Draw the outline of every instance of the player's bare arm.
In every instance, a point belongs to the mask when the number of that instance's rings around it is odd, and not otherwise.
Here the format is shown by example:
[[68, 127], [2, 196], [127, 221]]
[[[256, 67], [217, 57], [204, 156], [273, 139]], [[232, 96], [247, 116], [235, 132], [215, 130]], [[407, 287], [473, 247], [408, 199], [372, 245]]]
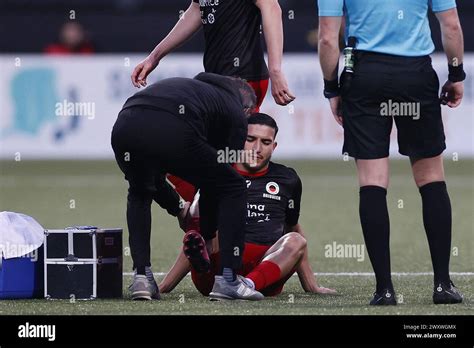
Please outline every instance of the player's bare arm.
[[132, 84], [138, 88], [146, 86], [147, 82], [146, 80], [148, 76], [158, 65], [162, 58], [181, 45], [194, 35], [201, 27], [201, 17], [199, 5], [198, 3], [191, 2], [190, 6], [180, 18], [175, 26], [171, 31], [155, 48], [150, 54], [149, 56], [136, 66], [131, 76]]
[[[338, 80], [338, 67], [340, 54], [339, 39], [339, 35], [343, 17], [334, 17], [320, 17], [319, 28], [319, 38], [318, 49], [321, 67], [323, 74], [325, 80], [330, 81]], [[331, 110], [336, 121], [342, 126], [341, 97], [337, 96], [329, 99]]]
[[172, 291], [182, 280], [191, 270], [191, 265], [190, 263], [181, 249], [180, 252], [175, 262], [171, 268], [163, 279], [158, 286], [160, 293], [168, 293]]
[[[315, 293], [322, 294], [333, 294], [337, 293], [336, 290], [323, 287], [319, 285], [316, 277], [313, 271], [309, 262], [308, 253], [308, 249], [309, 248], [305, 247], [303, 256], [297, 268], [297, 272], [301, 285], [305, 292]], [[300, 234], [304, 238], [306, 239], [304, 232], [300, 224], [293, 226], [287, 226], [287, 231], [292, 231]]]
[[[463, 34], [458, 15], [457, 9], [454, 8], [449, 10], [436, 13], [436, 16], [440, 24], [441, 28], [443, 47], [448, 59], [448, 64], [452, 67], [458, 67], [463, 63], [464, 47]], [[441, 97], [442, 103], [452, 108], [458, 107], [461, 103], [463, 97], [464, 87], [463, 81], [455, 82], [447, 81], [442, 88]]]
[[289, 89], [287, 81], [282, 69], [283, 42], [284, 42], [283, 34], [282, 13], [280, 6], [277, 0], [256, 0], [255, 3], [260, 10], [262, 15], [263, 29], [268, 52], [268, 61], [272, 92], [275, 102], [279, 105], [287, 105], [293, 101], [295, 97]]

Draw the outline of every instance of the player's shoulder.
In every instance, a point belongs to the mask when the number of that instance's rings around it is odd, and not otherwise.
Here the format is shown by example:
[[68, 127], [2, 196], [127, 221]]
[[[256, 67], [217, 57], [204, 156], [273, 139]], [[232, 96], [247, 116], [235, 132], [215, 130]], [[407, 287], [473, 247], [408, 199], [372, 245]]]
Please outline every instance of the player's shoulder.
[[269, 172], [274, 175], [281, 175], [291, 180], [292, 181], [300, 181], [299, 175], [298, 174], [295, 169], [292, 168], [279, 163], [271, 162], [270, 163], [269, 168]]

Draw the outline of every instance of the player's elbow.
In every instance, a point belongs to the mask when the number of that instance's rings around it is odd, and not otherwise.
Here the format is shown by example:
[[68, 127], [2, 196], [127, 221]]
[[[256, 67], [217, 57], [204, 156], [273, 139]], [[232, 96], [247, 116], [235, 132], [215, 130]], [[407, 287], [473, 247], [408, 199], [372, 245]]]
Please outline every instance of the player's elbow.
[[276, 0], [275, 2], [272, 9], [272, 13], [275, 17], [280, 18], [282, 18], [282, 10], [278, 2]]
[[339, 50], [339, 42], [338, 37], [337, 35], [333, 35], [333, 33], [320, 33], [319, 36], [318, 43], [319, 51], [330, 50]]
[[455, 9], [453, 9], [442, 13], [438, 15], [438, 19], [440, 23], [441, 33], [442, 31], [443, 36], [451, 36], [462, 35], [462, 29], [459, 18]]
[[450, 39], [462, 36], [462, 29], [459, 21], [450, 21], [441, 25], [441, 30], [443, 37], [446, 37]]
[[270, 0], [261, 0], [256, 2], [257, 8], [258, 6], [263, 16], [264, 15], [268, 14], [272, 17], [271, 18], [275, 17], [276, 18], [281, 18], [282, 15], [282, 11], [278, 1], [276, 0], [268, 1]]
[[324, 49], [327, 48], [334, 48], [339, 49], [339, 41], [341, 25], [341, 19], [337, 19], [330, 17], [320, 17], [320, 21], [318, 29], [318, 43], [319, 47]]

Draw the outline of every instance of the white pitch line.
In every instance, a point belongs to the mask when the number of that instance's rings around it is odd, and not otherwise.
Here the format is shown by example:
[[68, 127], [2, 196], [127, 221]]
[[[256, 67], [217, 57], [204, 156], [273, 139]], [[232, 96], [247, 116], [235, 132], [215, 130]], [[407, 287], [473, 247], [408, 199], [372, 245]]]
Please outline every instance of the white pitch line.
[[[366, 272], [330, 272], [328, 273], [314, 273], [315, 276], [344, 276], [355, 277], [362, 276], [360, 277], [369, 276], [374, 276], [374, 273]], [[433, 272], [392, 272], [392, 276], [430, 276], [434, 275]], [[457, 276], [474, 276], [474, 272], [450, 272], [450, 275]], [[154, 275], [157, 276], [164, 276], [168, 273], [162, 272], [155, 272]], [[126, 276], [132, 276], [135, 274], [132, 272], [124, 272], [123, 275]], [[186, 276], [190, 276], [189, 272]], [[296, 272], [293, 276], [297, 276]]]

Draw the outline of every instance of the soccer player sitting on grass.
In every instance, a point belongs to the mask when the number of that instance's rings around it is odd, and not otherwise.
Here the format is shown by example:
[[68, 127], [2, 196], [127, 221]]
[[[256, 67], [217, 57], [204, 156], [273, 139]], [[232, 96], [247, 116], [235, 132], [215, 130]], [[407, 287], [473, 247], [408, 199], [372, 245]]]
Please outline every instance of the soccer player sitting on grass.
[[[302, 189], [301, 181], [294, 169], [270, 161], [277, 144], [275, 140], [278, 130], [275, 120], [266, 114], [258, 113], [248, 117], [248, 134], [244, 149], [248, 153], [253, 153], [256, 157], [253, 163], [235, 163], [235, 168], [246, 180], [248, 189], [247, 210], [245, 229], [245, 246], [243, 254], [243, 267], [237, 272], [244, 276], [249, 285], [266, 296], [275, 296], [280, 294], [286, 281], [296, 272], [305, 291], [324, 294], [333, 294], [337, 291], [319, 286], [309, 263], [305, 236], [298, 222]], [[216, 234], [200, 236], [199, 227], [199, 210], [203, 215], [203, 207], [198, 207], [204, 200], [197, 194], [190, 209], [191, 220], [183, 241], [184, 246], [174, 265], [159, 286], [161, 293], [170, 292], [183, 278], [191, 270], [193, 283], [200, 292], [212, 300], [231, 299], [215, 281], [220, 264], [220, 259]]]

